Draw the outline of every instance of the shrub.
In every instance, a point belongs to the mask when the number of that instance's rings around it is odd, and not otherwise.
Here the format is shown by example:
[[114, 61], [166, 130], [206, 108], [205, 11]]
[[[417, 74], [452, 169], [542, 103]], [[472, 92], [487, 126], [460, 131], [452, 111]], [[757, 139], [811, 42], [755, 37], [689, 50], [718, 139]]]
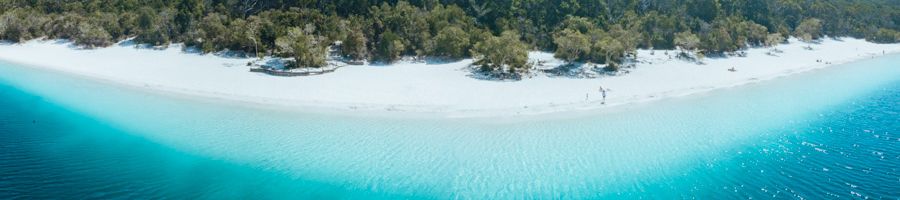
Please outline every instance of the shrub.
[[795, 36], [799, 38], [802, 41], [807, 42], [811, 42], [818, 39], [822, 36], [822, 21], [818, 19], [813, 18], [803, 20], [796, 28], [795, 31]]
[[565, 60], [570, 62], [577, 61], [584, 61], [589, 53], [591, 45], [589, 38], [585, 35], [578, 31], [570, 29], [565, 29], [555, 34], [553, 40], [557, 47], [554, 57]]
[[435, 47], [431, 55], [442, 57], [450, 59], [461, 59], [467, 55], [467, 51], [470, 46], [469, 36], [463, 29], [453, 26], [442, 29], [434, 38]]
[[78, 33], [73, 39], [76, 44], [90, 49], [98, 47], [104, 47], [108, 46], [112, 44], [112, 38], [108, 32], [101, 27], [97, 26], [90, 23], [83, 22], [78, 25]]
[[368, 50], [366, 45], [367, 39], [361, 30], [354, 30], [349, 32], [348, 32], [341, 46], [341, 51], [344, 57], [353, 60], [363, 60], [367, 58], [368, 54]]
[[527, 45], [520, 41], [518, 33], [511, 31], [505, 31], [499, 36], [494, 36], [476, 44], [472, 52], [477, 60], [476, 64], [481, 66], [489, 72], [499, 74], [517, 74], [527, 72], [528, 68], [527, 62], [528, 58]]
[[881, 28], [883, 29], [878, 30], [874, 36], [872, 36], [871, 41], [879, 43], [891, 43], [900, 42], [900, 32], [894, 30]]
[[403, 53], [406, 48], [406, 46], [402, 38], [392, 32], [388, 31], [383, 33], [376, 49], [376, 59], [389, 63], [397, 60], [401, 57]]
[[290, 28], [287, 35], [276, 39], [276, 47], [277, 45], [279, 55], [285, 57], [293, 57], [294, 61], [290, 63], [289, 68], [312, 67], [321, 67], [326, 65], [326, 49], [321, 43], [322, 39], [305, 32], [299, 28]]

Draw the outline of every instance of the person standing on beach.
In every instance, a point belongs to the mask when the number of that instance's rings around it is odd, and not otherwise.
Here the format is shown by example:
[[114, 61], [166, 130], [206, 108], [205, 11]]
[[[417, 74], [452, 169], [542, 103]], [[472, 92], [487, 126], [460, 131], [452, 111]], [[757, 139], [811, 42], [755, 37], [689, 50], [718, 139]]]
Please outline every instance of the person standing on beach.
[[606, 94], [606, 90], [601, 86], [600, 85], [599, 92], [600, 92], [602, 96], [602, 100], [601, 104], [605, 104]]

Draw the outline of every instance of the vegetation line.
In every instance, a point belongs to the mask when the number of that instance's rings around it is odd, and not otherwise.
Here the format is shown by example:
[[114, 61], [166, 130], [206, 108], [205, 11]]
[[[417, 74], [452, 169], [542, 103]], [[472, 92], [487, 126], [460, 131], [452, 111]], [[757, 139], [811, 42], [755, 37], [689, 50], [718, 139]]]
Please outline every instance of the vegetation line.
[[782, 42], [791, 35], [809, 43], [825, 36], [849, 36], [884, 43], [900, 42], [900, 5], [891, 0], [824, 0], [820, 1], [774, 0], [723, 1], [717, 0], [528, 0], [487, 1], [469, 0], [329, 0], [94, 0], [72, 1], [44, 0], [0, 0], [0, 39], [16, 42], [42, 37], [70, 39], [82, 47], [91, 48], [108, 46], [119, 40], [134, 36], [137, 42], [160, 46], [176, 42], [199, 48], [205, 53], [227, 50], [243, 52], [249, 56], [273, 56], [293, 58], [288, 67], [325, 67], [328, 47], [338, 47], [340, 55], [349, 62], [370, 61], [389, 63], [406, 56], [427, 57], [448, 60], [456, 60], [469, 57], [475, 58], [480, 70], [497, 75], [516, 75], [528, 71], [527, 50], [554, 51], [556, 56], [567, 61], [606, 64], [607, 69], [613, 71], [639, 48], [654, 49], [681, 49], [682, 56], [697, 57], [722, 55], [754, 46], [770, 46]]

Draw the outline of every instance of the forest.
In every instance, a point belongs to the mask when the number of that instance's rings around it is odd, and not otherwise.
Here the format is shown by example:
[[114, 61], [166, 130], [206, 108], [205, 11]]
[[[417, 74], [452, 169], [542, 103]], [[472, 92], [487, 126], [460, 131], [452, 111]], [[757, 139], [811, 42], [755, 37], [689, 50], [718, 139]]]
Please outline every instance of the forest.
[[293, 59], [292, 68], [325, 66], [329, 47], [339, 47], [339, 54], [346, 60], [390, 63], [405, 57], [431, 58], [451, 61], [466, 58], [475, 58], [481, 69], [498, 73], [516, 73], [527, 71], [527, 52], [534, 50], [555, 52], [556, 57], [572, 62], [606, 63], [609, 70], [616, 70], [617, 65], [640, 49], [683, 49], [701, 56], [718, 56], [752, 47], [775, 45], [792, 36], [809, 43], [824, 37], [853, 37], [881, 43], [900, 43], [900, 3], [896, 0], [490, 0], [168, 0], [0, 0], [0, 39], [15, 42], [44, 38], [70, 39], [83, 48], [105, 47], [131, 37], [137, 42], [157, 46], [181, 43], [208, 53], [226, 50], [243, 53], [247, 56], [275, 56]]

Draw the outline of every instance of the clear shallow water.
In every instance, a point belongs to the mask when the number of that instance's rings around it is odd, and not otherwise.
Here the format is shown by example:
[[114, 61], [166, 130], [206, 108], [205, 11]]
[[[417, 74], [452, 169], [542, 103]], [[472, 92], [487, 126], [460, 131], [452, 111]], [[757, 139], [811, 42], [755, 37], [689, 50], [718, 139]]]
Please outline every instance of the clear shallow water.
[[0, 178], [0, 197], [40, 198], [69, 197], [126, 198], [134, 197], [221, 198], [499, 198], [744, 197], [785, 197], [824, 198], [845, 197], [898, 198], [900, 161], [897, 136], [900, 95], [900, 57], [892, 56], [740, 88], [643, 105], [631, 106], [600, 114], [581, 114], [577, 117], [555, 117], [508, 120], [482, 119], [395, 119], [295, 113], [242, 106], [214, 100], [173, 97], [87, 81], [76, 77], [0, 63], [0, 117]]

